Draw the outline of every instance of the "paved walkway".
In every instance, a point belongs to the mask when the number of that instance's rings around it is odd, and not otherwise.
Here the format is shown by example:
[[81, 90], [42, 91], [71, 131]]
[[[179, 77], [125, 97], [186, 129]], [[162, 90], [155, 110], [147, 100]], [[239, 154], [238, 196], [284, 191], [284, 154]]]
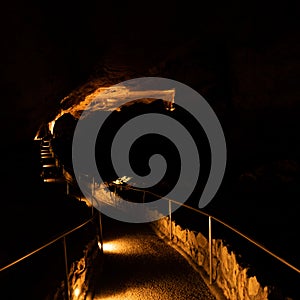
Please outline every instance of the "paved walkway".
[[95, 278], [95, 293], [92, 299], [97, 300], [122, 300], [178, 300], [182, 299], [187, 300], [199, 299], [208, 300], [212, 300], [216, 299], [212, 294], [200, 275], [189, 264], [182, 255], [155, 234], [148, 224], [130, 224], [109, 220], [107, 224], [104, 219], [103, 225], [104, 241], [104, 255], [103, 270], [101, 274]]

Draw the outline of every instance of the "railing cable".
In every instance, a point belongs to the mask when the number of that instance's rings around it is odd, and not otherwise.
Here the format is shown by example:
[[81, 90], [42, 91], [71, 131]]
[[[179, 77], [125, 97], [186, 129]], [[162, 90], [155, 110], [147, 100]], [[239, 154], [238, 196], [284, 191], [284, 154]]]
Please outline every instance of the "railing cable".
[[1, 268], [0, 267], [0, 272], [11, 267], [16, 264], [22, 261], [36, 253], [46, 248], [52, 244], [72, 233], [77, 230], [86, 225], [90, 222], [95, 218], [96, 214], [95, 215], [81, 224], [74, 228], [60, 235], [56, 238], [47, 243], [31, 252], [18, 259], [7, 265]]

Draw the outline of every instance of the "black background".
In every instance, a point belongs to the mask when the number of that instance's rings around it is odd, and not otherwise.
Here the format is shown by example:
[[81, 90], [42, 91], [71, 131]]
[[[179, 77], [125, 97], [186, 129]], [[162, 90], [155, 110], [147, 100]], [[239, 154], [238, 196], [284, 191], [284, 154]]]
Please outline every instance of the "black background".
[[[3, 192], [10, 195], [2, 199], [3, 212], [14, 203], [22, 202], [33, 194], [35, 162], [31, 156], [33, 139], [41, 123], [51, 120], [59, 109], [59, 102], [73, 90], [90, 79], [103, 74], [102, 65], [108, 56], [112, 67], [125, 66], [135, 74], [167, 77], [183, 82], [201, 93], [214, 109], [223, 126], [228, 148], [228, 167], [224, 182], [226, 192], [231, 191], [225, 202], [221, 189], [218, 196], [208, 209], [218, 214], [225, 212], [225, 219], [249, 232], [269, 245], [275, 245], [277, 250], [299, 264], [298, 254], [292, 241], [298, 237], [299, 187], [300, 170], [299, 113], [299, 65], [299, 12], [292, 1], [245, 1], [153, 1], [149, 2], [133, 1], [112, 2], [96, 1], [65, 2], [57, 1], [23, 1], [1, 3], [1, 118], [1, 163]], [[292, 178], [292, 183], [285, 184], [277, 178]], [[273, 242], [279, 235], [283, 237], [280, 243]]]

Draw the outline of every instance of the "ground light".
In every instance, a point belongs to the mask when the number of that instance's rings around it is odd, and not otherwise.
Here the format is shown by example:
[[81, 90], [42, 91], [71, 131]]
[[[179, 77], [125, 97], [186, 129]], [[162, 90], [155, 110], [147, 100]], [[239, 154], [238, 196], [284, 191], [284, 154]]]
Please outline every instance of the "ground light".
[[[110, 241], [112, 242], [107, 242], [103, 243], [103, 245], [102, 247], [100, 242], [98, 242], [99, 249], [102, 250], [103, 250], [104, 253], [117, 253], [121, 251], [120, 246], [120, 242], [116, 241]], [[103, 247], [102, 249], [100, 248]]]
[[74, 296], [77, 298], [80, 294], [80, 289], [78, 286], [74, 291]]

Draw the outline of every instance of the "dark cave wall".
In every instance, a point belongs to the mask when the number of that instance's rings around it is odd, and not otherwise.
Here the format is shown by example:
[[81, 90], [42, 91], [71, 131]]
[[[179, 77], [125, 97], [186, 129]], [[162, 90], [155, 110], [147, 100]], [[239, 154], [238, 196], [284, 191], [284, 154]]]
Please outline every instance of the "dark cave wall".
[[[297, 130], [299, 105], [297, 84], [299, 76], [299, 41], [297, 37], [297, 10], [287, 2], [278, 6], [274, 3], [247, 1], [241, 6], [237, 1], [227, 4], [200, 3], [202, 9], [196, 9], [192, 4], [179, 2], [165, 3], [154, 2], [145, 10], [133, 13], [133, 7], [141, 9], [136, 1], [128, 1], [117, 7], [109, 3], [101, 3], [91, 1], [66, 7], [61, 6], [57, 1], [34, 4], [29, 1], [25, 3], [15, 2], [4, 7], [1, 22], [3, 44], [1, 49], [2, 71], [4, 79], [2, 83], [3, 113], [1, 117], [3, 142], [2, 147], [6, 150], [33, 139], [41, 123], [51, 120], [60, 109], [59, 102], [73, 90], [93, 77], [104, 76], [103, 63], [106, 57], [110, 57], [111, 70], [123, 64], [127, 73], [138, 68], [140, 76], [157, 76], [168, 77], [185, 83], [200, 92], [212, 106], [221, 120], [233, 155], [246, 152], [249, 156], [257, 152], [269, 153], [278, 147], [279, 152], [298, 153]], [[188, 16], [188, 21], [183, 22], [182, 16]]]
[[[2, 7], [1, 28], [2, 43], [0, 51], [2, 82], [3, 116], [1, 120], [2, 127], [9, 127], [9, 131], [3, 130], [4, 141], [3, 146], [8, 148], [14, 145], [33, 139], [41, 123], [52, 120], [59, 110], [59, 102], [76, 87], [86, 80], [95, 63], [105, 47], [106, 38], [103, 32], [101, 40], [96, 37], [99, 26], [91, 26], [91, 21], [96, 19], [96, 11], [93, 6], [85, 3], [76, 8], [73, 2], [72, 8], [63, 6], [57, 1], [52, 2], [46, 1], [39, 3], [15, 1], [14, 3], [7, 3]], [[101, 20], [98, 25], [101, 27]]]

